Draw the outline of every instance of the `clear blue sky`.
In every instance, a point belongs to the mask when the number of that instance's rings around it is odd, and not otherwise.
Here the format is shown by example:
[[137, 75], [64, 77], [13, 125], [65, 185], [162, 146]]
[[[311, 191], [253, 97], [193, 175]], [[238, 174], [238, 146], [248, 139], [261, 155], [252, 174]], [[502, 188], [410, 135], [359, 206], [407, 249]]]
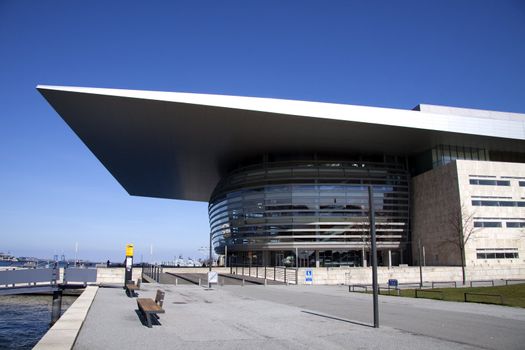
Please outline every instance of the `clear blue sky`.
[[36, 84], [46, 84], [211, 93], [309, 100], [410, 109], [420, 102], [525, 113], [525, 1], [500, 0], [444, 1], [168, 1], [143, 1], [130, 5], [128, 1], [0, 1], [0, 251], [50, 258], [55, 253], [73, 257], [75, 242], [79, 242], [79, 258], [122, 260], [125, 243], [136, 243], [137, 256], [149, 260], [149, 245], [154, 245], [154, 260], [168, 260], [179, 254], [199, 258], [198, 248], [208, 243], [207, 203], [130, 197], [36, 91]]

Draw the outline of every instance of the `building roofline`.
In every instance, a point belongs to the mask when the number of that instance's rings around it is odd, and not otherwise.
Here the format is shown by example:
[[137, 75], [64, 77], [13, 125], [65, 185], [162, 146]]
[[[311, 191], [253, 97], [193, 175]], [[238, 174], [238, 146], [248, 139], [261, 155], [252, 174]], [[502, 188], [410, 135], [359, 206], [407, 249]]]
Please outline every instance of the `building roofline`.
[[207, 201], [218, 180], [246, 157], [279, 152], [292, 153], [297, 152], [372, 153], [377, 152], [413, 155], [439, 144], [460, 144], [466, 146], [502, 150], [525, 151], [525, 121], [512, 118], [508, 120], [408, 110], [280, 99], [171, 92], [38, 85], [37, 89], [103, 164], [130, 194], [155, 197]]

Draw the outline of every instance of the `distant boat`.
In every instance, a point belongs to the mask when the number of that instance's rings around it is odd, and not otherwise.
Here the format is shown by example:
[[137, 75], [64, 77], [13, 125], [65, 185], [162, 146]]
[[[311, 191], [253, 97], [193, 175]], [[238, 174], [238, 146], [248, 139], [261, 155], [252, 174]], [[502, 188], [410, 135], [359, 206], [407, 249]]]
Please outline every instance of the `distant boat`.
[[0, 266], [11, 266], [17, 263], [18, 261], [18, 259], [12, 255], [0, 252]]
[[0, 261], [8, 261], [15, 262], [19, 260], [15, 257], [9, 254], [7, 254], [0, 252]]
[[189, 258], [186, 263], [186, 266], [190, 267], [194, 267], [199, 266], [197, 262], [196, 262], [190, 258]]
[[179, 258], [175, 260], [175, 266], [180, 266], [178, 267], [186, 266], [186, 261], [185, 263], [184, 259]]

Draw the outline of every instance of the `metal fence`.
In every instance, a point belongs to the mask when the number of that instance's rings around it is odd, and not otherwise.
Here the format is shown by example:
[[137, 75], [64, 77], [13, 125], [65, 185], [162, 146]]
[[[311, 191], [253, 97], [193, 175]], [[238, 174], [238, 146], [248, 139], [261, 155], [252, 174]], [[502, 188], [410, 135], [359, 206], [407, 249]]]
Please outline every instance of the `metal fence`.
[[160, 280], [160, 276], [163, 272], [163, 267], [160, 265], [156, 265], [144, 264], [142, 267], [142, 273], [143, 277], [144, 275], [152, 279], [157, 282], [161, 281]]
[[34, 284], [44, 282], [54, 284], [57, 282], [59, 275], [58, 269], [47, 268], [43, 269], [20, 269], [8, 270], [0, 271], [0, 285], [5, 287], [14, 286], [17, 284]]
[[284, 267], [250, 266], [236, 266], [234, 267], [230, 267], [230, 274], [234, 274], [246, 276], [275, 281], [282, 282], [286, 284], [298, 284], [298, 269], [294, 268]]
[[[60, 284], [60, 268], [30, 268], [28, 269], [16, 269], [0, 271], [0, 288], [8, 287], [33, 286], [45, 284], [50, 285], [56, 285]], [[91, 268], [64, 268], [63, 280], [62, 284], [80, 283], [85, 284], [97, 281], [97, 269]]]

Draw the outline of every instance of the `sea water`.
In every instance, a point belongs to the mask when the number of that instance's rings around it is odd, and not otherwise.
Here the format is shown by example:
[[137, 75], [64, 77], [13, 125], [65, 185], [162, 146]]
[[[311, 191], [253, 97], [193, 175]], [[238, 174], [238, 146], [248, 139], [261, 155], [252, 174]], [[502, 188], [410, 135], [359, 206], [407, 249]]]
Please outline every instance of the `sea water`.
[[[52, 299], [52, 295], [16, 295], [12, 296], [0, 296], [0, 349], [31, 349], [40, 340], [50, 327]], [[75, 296], [63, 296], [62, 301], [62, 314], [72, 304], [77, 297]]]

